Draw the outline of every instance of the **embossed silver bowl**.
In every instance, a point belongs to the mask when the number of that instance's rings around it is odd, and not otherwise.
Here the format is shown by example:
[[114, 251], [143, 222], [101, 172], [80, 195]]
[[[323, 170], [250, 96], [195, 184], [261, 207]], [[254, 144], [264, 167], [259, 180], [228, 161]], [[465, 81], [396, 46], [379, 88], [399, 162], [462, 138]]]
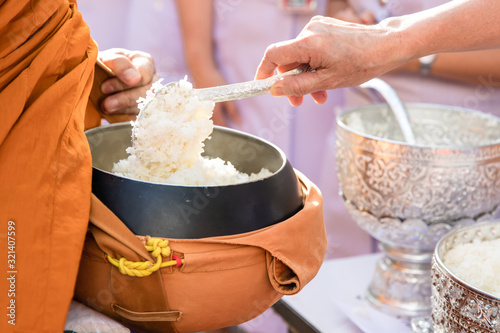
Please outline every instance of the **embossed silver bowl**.
[[448, 251], [460, 244], [496, 239], [500, 238], [500, 222], [497, 220], [490, 223], [476, 225], [455, 230], [441, 239], [436, 246], [432, 261], [432, 318], [435, 333], [462, 332], [500, 332], [500, 297], [477, 288], [456, 275], [443, 261]]
[[472, 110], [441, 105], [419, 104], [406, 104], [410, 123], [416, 138], [416, 144], [406, 144], [396, 119], [385, 104], [363, 106], [343, 112], [337, 119], [337, 141], [336, 150], [337, 170], [341, 195], [348, 210], [357, 224], [379, 241], [379, 246], [386, 254], [378, 263], [366, 296], [372, 303], [386, 311], [401, 316], [420, 316], [430, 314], [430, 263], [435, 245], [445, 234], [456, 228], [473, 224], [478, 221], [489, 220], [496, 212], [500, 202], [500, 118]]
[[369, 212], [377, 218], [396, 218], [400, 220], [419, 219], [428, 224], [457, 221], [464, 218], [476, 218], [482, 214], [493, 211], [500, 201], [500, 122], [499, 118], [475, 111], [432, 105], [408, 105], [408, 113], [417, 141], [415, 145], [405, 144], [396, 121], [385, 105], [372, 105], [354, 109], [342, 114], [338, 120], [338, 154], [340, 158], [338, 170], [343, 196], [361, 211]]

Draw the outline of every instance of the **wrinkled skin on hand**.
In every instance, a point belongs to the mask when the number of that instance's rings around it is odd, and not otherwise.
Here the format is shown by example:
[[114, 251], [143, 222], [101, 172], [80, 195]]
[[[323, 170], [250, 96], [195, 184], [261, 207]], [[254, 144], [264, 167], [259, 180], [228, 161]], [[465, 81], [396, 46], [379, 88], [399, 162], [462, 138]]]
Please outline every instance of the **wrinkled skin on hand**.
[[286, 71], [305, 63], [309, 64], [314, 71], [284, 78], [273, 86], [271, 93], [276, 96], [288, 96], [291, 104], [297, 106], [301, 104], [304, 95], [310, 94], [317, 103], [321, 104], [325, 102], [327, 97], [325, 90], [358, 85], [391, 69], [406, 61], [394, 56], [390, 62], [383, 56], [389, 52], [394, 52], [397, 56], [397, 47], [400, 43], [397, 30], [390, 26], [382, 24], [368, 26], [320, 16], [316, 16], [309, 22], [295, 39], [274, 44], [268, 47], [260, 64], [257, 71], [256, 80], [271, 76], [276, 68], [280, 72]]
[[409, 61], [426, 55], [445, 52], [468, 51], [496, 48], [500, 48], [500, 21], [497, 16], [500, 9], [500, 0], [454, 0], [424, 11], [399, 17], [388, 18], [375, 25], [362, 25], [319, 16], [313, 18], [296, 39], [271, 45], [266, 51], [257, 71], [256, 78], [261, 79], [273, 75], [274, 70], [285, 71], [307, 62], [315, 71], [285, 78], [274, 85], [270, 93], [278, 96], [287, 95], [292, 105], [300, 105], [304, 95], [310, 93], [317, 103], [323, 103], [326, 99], [325, 90], [358, 85], [393, 69]]

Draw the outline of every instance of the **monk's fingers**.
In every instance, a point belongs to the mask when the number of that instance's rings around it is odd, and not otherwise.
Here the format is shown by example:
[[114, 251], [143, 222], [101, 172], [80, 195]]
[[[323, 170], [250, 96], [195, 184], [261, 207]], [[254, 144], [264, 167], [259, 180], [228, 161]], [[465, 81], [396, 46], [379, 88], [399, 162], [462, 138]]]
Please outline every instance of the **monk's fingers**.
[[138, 114], [139, 110], [137, 107], [137, 101], [139, 97], [146, 97], [146, 91], [150, 88], [147, 86], [142, 86], [140, 87], [132, 88], [109, 96], [104, 99], [101, 105], [101, 108], [104, 113], [115, 114]]
[[118, 92], [123, 91], [130, 88], [117, 78], [111, 78], [102, 82], [101, 87], [101, 89], [102, 93], [107, 94], [112, 94]]
[[157, 74], [153, 57], [149, 54], [144, 52], [134, 51], [129, 54], [129, 56], [132, 62], [135, 67], [141, 75], [141, 80], [138, 85], [144, 85], [149, 84], [159, 79]]
[[[113, 112], [105, 112], [103, 111], [105, 115], [113, 117], [117, 116], [118, 117], [127, 116], [131, 117], [124, 120], [119, 120], [119, 122], [136, 120], [135, 119], [139, 112], [139, 109], [135, 106], [130, 106], [128, 107], [122, 108]], [[117, 118], [120, 119], [124, 119], [122, 118]], [[112, 121], [115, 122], [117, 121]]]
[[[141, 79], [141, 74], [139, 70], [135, 67], [131, 59], [124, 55], [116, 53], [112, 54], [108, 54], [104, 57], [100, 56], [103, 63], [108, 67], [115, 73], [117, 78], [123, 83], [123, 86], [130, 87], [134, 86], [140, 83]], [[103, 90], [109, 90], [109, 88], [100, 88]]]
[[[115, 77], [116, 78], [110, 78], [104, 81], [101, 85], [101, 92], [105, 94], [112, 94], [118, 92], [124, 91], [130, 89], [131, 87], [123, 83], [119, 78]], [[153, 82], [157, 81], [159, 78], [158, 74], [154, 73], [152, 76], [148, 74], [148, 79], [144, 82], [140, 82], [132, 87], [145, 87], [150, 88]]]
[[105, 82], [101, 87], [102, 93], [111, 93], [128, 89], [128, 88], [141, 86], [150, 84], [158, 79], [158, 78], [153, 57], [149, 53], [138, 51], [130, 51], [123, 49], [110, 49], [99, 53], [99, 57], [105, 65], [114, 71], [118, 80], [113, 80]]

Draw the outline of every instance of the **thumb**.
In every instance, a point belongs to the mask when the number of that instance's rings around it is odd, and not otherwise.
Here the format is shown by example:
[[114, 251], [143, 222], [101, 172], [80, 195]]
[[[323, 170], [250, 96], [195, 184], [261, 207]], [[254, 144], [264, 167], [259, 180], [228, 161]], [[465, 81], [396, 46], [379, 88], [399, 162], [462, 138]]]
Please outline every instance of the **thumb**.
[[135, 86], [141, 79], [141, 75], [130, 59], [123, 55], [118, 54], [106, 59], [102, 59], [105, 65], [106, 65], [114, 71], [118, 79], [123, 83], [128, 86]]
[[133, 66], [131, 66], [116, 74], [120, 81], [121, 81], [128, 86], [134, 86], [139, 83], [141, 79], [141, 75], [137, 68]]

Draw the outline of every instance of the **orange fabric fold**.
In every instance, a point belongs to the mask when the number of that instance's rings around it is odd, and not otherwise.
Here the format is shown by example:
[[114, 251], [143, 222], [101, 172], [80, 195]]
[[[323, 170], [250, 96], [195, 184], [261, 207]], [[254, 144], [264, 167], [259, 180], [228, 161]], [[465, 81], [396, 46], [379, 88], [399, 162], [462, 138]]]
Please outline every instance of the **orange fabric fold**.
[[[324, 259], [327, 246], [327, 241], [322, 208], [322, 197], [319, 189], [302, 174], [296, 171], [303, 188], [306, 200], [301, 211], [283, 222], [261, 229], [243, 234], [199, 239], [170, 239], [171, 249], [190, 257], [196, 251], [201, 243], [207, 243], [224, 248], [224, 245], [249, 246], [265, 250], [268, 264], [268, 271], [270, 280], [274, 288], [282, 294], [289, 295], [299, 292], [316, 274]], [[189, 270], [194, 271], [191, 264], [182, 267], [181, 271]]]
[[[91, 159], [87, 141], [83, 132], [85, 111], [92, 83], [94, 66], [97, 55], [97, 47], [90, 37], [89, 29], [74, 5], [65, 0], [13, 0], [3, 2], [0, 8], [0, 110], [2, 118], [0, 126], [0, 247], [5, 250], [8, 244], [13, 244], [14, 261], [0, 260], [0, 270], [14, 279], [0, 279], [2, 319], [0, 325], [0, 332], [62, 332], [66, 316], [72, 296], [89, 216], [91, 189]], [[14, 302], [14, 310], [6, 310]]]

